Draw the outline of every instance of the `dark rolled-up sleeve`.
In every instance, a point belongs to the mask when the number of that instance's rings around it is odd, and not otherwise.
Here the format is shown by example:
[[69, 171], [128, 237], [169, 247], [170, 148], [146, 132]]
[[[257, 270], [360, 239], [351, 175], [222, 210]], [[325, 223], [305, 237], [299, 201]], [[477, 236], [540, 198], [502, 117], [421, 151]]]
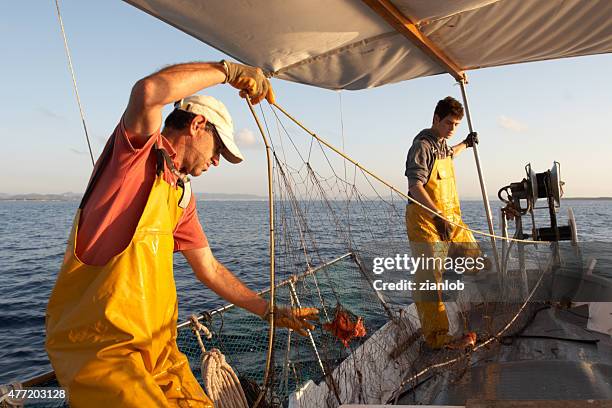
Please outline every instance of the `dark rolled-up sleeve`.
[[409, 186], [415, 185], [417, 181], [421, 181], [422, 184], [426, 184], [429, 178], [434, 158], [431, 147], [427, 141], [422, 139], [415, 139], [407, 155], [406, 164], [405, 175], [408, 179]]

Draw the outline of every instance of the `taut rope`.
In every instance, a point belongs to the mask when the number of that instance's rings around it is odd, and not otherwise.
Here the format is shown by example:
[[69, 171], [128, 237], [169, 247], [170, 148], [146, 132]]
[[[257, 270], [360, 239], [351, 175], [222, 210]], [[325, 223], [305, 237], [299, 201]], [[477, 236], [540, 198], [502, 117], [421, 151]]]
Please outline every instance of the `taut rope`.
[[[298, 120], [291, 115], [284, 109], [276, 103], [270, 104], [275, 107], [287, 117], [311, 136], [319, 142], [336, 153], [346, 160], [350, 162], [367, 174], [389, 188], [400, 196], [417, 205], [434, 215], [441, 216], [431, 209], [412, 198], [377, 175], [326, 141], [307, 128]], [[472, 233], [491, 238], [497, 238], [501, 240], [533, 244], [535, 241], [500, 236], [482, 231], [476, 230], [470, 228], [456, 223], [451, 220], [445, 218], [448, 222], [456, 227], [471, 231]], [[549, 241], [536, 241], [543, 244], [549, 243]]]
[[86, 138], [91, 160], [93, 167], [95, 163], [89, 137], [83, 110], [79, 94], [72, 62], [62, 19], [59, 6], [59, 0], [55, 0], [56, 8], [61, 31], [63, 38], [65, 50], [68, 62], [69, 69], [71, 74], [73, 85], [82, 122]]

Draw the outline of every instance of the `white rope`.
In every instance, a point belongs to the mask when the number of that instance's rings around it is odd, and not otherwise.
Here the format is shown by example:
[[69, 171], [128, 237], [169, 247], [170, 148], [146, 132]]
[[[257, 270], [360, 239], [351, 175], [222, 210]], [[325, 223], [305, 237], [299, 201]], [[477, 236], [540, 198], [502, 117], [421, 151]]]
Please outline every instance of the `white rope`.
[[16, 382], [10, 384], [4, 385], [0, 385], [0, 407], [12, 407], [23, 407], [25, 402], [25, 397], [17, 398], [15, 393], [11, 398], [8, 393], [23, 390], [23, 387], [21, 383]]
[[217, 408], [248, 408], [248, 404], [239, 380], [221, 352], [216, 348], [205, 353], [202, 360], [201, 373], [204, 380], [207, 394]]
[[207, 396], [211, 399], [216, 408], [248, 408], [247, 400], [238, 378], [232, 368], [226, 360], [224, 355], [216, 348], [209, 351], [206, 350], [200, 335], [201, 330], [209, 340], [213, 336], [206, 327], [200, 323], [195, 315], [192, 315], [190, 319], [192, 323], [192, 330], [196, 336], [202, 352], [201, 374]]
[[74, 71], [71, 58], [63, 23], [60, 11], [59, 5], [59, 1], [55, 0], [56, 8], [59, 22], [63, 38], [65, 50], [67, 57], [69, 68], [71, 74], [73, 85], [82, 122], [92, 163], [92, 167], [95, 163], [88, 133], [83, 110], [79, 95]]

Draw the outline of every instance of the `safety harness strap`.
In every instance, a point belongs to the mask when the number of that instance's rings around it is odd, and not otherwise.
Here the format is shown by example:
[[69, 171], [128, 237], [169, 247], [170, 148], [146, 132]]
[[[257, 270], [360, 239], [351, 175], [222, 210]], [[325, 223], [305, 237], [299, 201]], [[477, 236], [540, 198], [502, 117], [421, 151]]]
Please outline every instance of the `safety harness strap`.
[[162, 174], [164, 170], [164, 162], [172, 173], [178, 177], [177, 184], [182, 189], [182, 193], [179, 201], [179, 207], [186, 209], [191, 199], [191, 187], [189, 179], [181, 175], [174, 165], [173, 161], [165, 149], [157, 147], [157, 143], [154, 146], [158, 154], [157, 159], [157, 174], [158, 176]]
[[157, 168], [156, 173], [158, 176], [162, 174], [164, 170], [164, 161], [166, 165], [173, 173], [176, 172], [176, 169], [173, 162], [171, 158], [165, 149], [158, 147], [157, 143], [154, 144], [154, 149], [157, 153]]

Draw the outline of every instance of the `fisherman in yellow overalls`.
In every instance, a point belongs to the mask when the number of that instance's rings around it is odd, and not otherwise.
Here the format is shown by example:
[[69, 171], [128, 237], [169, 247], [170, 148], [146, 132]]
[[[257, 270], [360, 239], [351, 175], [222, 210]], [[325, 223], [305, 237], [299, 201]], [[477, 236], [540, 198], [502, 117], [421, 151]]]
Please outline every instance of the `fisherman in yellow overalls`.
[[[449, 96], [438, 102], [434, 112], [432, 127], [421, 131], [415, 138], [407, 156], [405, 175], [408, 179], [410, 196], [420, 203], [432, 210], [433, 214], [416, 204], [410, 202], [406, 208], [406, 227], [411, 246], [412, 256], [433, 259], [444, 259], [448, 257], [468, 257], [475, 258], [480, 255], [480, 250], [471, 231], [454, 226], [442, 218], [443, 217], [457, 224], [465, 226], [462, 220], [459, 200], [456, 187], [453, 159], [466, 148], [473, 147], [478, 141], [476, 133], [471, 133], [465, 140], [449, 149], [446, 141], [452, 137], [464, 114], [461, 103]], [[449, 323], [440, 291], [424, 291], [416, 290], [413, 294], [426, 344], [433, 349], [439, 349], [453, 341], [449, 331]], [[421, 282], [441, 282], [443, 272], [439, 267], [439, 263], [432, 262], [426, 267], [417, 268], [414, 280], [419, 288]]]
[[[98, 161], [74, 221], [62, 267], [48, 303], [46, 322], [46, 347], [60, 385], [68, 389], [70, 405], [74, 407], [213, 407], [191, 371], [187, 358], [177, 348], [177, 300], [173, 271], [173, 251], [181, 251], [191, 266], [197, 278], [223, 298], [267, 320], [272, 315], [278, 327], [288, 327], [301, 333], [314, 327], [305, 320], [316, 319], [317, 310], [280, 307], [271, 312], [268, 303], [248, 288], [213, 256], [199, 222], [188, 175], [197, 176], [220, 163], [220, 155], [233, 164], [243, 160], [234, 140], [232, 119], [224, 105], [213, 97], [191, 94], [220, 83], [229, 83], [257, 104], [264, 98], [273, 101], [274, 95], [268, 81], [259, 69], [223, 61], [219, 63], [192, 63], [170, 66], [137, 82], [133, 87], [127, 108]], [[161, 129], [163, 107], [175, 101], [174, 109]]]

